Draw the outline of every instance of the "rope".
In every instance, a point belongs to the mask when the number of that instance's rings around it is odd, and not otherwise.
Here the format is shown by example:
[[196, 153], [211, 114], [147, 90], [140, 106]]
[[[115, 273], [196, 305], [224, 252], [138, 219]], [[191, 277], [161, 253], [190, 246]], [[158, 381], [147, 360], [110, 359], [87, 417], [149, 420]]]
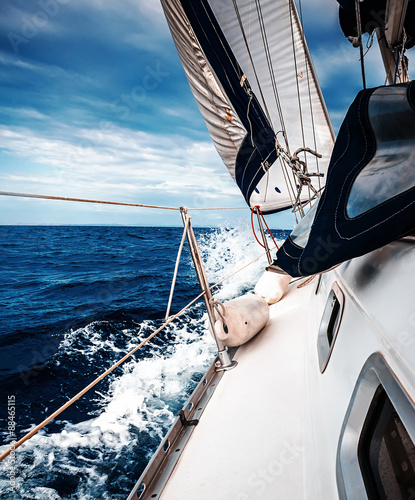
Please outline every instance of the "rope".
[[138, 350], [151, 340], [156, 335], [200, 298], [206, 293], [202, 292], [182, 309], [168, 320], [159, 328], [150, 335], [137, 346], [134, 348], [121, 359], [113, 365], [81, 391], [47, 418], [28, 433], [0, 456], [0, 462], [4, 460], [10, 453], [16, 449], [33, 436], [81, 397], [116, 368], [133, 355]]
[[192, 210], [194, 211], [213, 210], [245, 210], [249, 208], [250, 207], [245, 206], [243, 207], [222, 207], [204, 208], [187, 208], [188, 211]]
[[[312, 129], [313, 133], [314, 148], [317, 152], [317, 142], [315, 126], [314, 117], [312, 98], [311, 94], [310, 75], [309, 62], [307, 59], [307, 52], [305, 49], [305, 61], [307, 81], [308, 93], [310, 109]], [[299, 28], [301, 33], [301, 39], [304, 46], [305, 44], [304, 29], [302, 9], [302, 4], [301, 0], [299, 0], [300, 24]], [[319, 160], [317, 157], [316, 160], [317, 172], [320, 173]], [[319, 189], [321, 189], [321, 181], [319, 176], [318, 179]], [[295, 19], [298, 23], [298, 17], [296, 14]]]
[[250, 134], [251, 144], [254, 149], [256, 147], [253, 138], [253, 130], [252, 123], [249, 116], [250, 107], [253, 99], [254, 94], [253, 94], [252, 90], [249, 90], [249, 100], [246, 113], [246, 117], [248, 121], [250, 129]]
[[[88, 199], [68, 197], [55, 196], [35, 194], [14, 192], [0, 191], [0, 196], [22, 197], [40, 199], [47, 199], [61, 201], [67, 201], [89, 203], [104, 204], [135, 207], [159, 209], [180, 211], [180, 207], [172, 207], [131, 203], [109, 201]], [[249, 207], [214, 207], [188, 208], [188, 210], [198, 211], [207, 210], [239, 210], [246, 209]]]
[[361, 17], [360, 10], [360, 0], [355, 0], [355, 4], [356, 20], [358, 38], [360, 53], [360, 57], [362, 77], [362, 81], [363, 89], [366, 89], [366, 82], [364, 62], [364, 55], [362, 39]]
[[118, 202], [98, 200], [87, 199], [67, 197], [44, 195], [12, 192], [0, 191], [0, 195], [5, 196], [24, 197], [29, 198], [46, 199], [64, 201], [104, 204], [126, 206], [130, 206], [139, 207], [160, 209], [169, 210], [175, 210], [179, 211], [181, 208], [173, 207], [160, 206], [154, 205], [150, 205], [131, 203]]
[[191, 218], [186, 218], [184, 229], [182, 237], [177, 256], [175, 266], [172, 282], [170, 292], [165, 318], [165, 320], [167, 320], [169, 316], [176, 281], [178, 270], [181, 255], [185, 240], [190, 219]]
[[276, 242], [271, 232], [270, 228], [269, 228], [265, 219], [261, 211], [260, 215], [262, 216], [263, 222], [264, 222], [271, 237], [271, 238], [273, 241], [276, 248], [279, 249], [279, 247]]
[[238, 6], [236, 0], [233, 0], [233, 3], [235, 11], [239, 24], [245, 44], [249, 57], [254, 73], [255, 77], [260, 93], [269, 122], [272, 123], [271, 119], [265, 99], [263, 93], [257, 73], [248, 41], [243, 25], [242, 20]]
[[304, 287], [310, 283], [316, 278], [317, 274], [314, 274], [308, 278], [303, 282], [298, 285], [297, 288], [301, 288]]
[[[279, 160], [284, 179], [290, 199], [291, 205], [294, 209], [294, 199], [296, 195], [295, 192], [288, 170], [288, 167], [282, 159], [280, 154], [278, 158]], [[295, 210], [293, 210], [294, 216], [295, 214], [296, 223], [298, 223], [298, 219]], [[292, 169], [290, 169], [291, 173], [292, 174], [293, 174]], [[276, 144], [276, 148], [277, 150], [277, 146]], [[293, 180], [295, 181], [295, 177]]]
[[[177, 313], [171, 317], [161, 326], [123, 357], [72, 398], [57, 410], [9, 448], [0, 456], [0, 462], [1, 462], [14, 451], [36, 434], [49, 423], [75, 402], [109, 374], [129, 358], [137, 351], [146, 344], [169, 324], [178, 317], [206, 293], [202, 292]], [[210, 288], [216, 287], [254, 263], [265, 255], [265, 253], [263, 253], [239, 269], [213, 285]]]
[[279, 249], [279, 247], [276, 242], [269, 227], [268, 226], [261, 210], [259, 206], [254, 206], [251, 210], [251, 225], [254, 236], [256, 240], [262, 248], [265, 248], [265, 244], [261, 243], [257, 236], [255, 231], [254, 224], [253, 216], [255, 208], [257, 208], [260, 216], [262, 217], [262, 219], [275, 246], [275, 248]]
[[293, 205], [293, 211], [298, 210], [303, 217], [304, 215], [301, 199], [302, 188], [307, 185], [308, 189], [308, 195], [310, 206], [312, 201], [311, 190], [313, 193], [313, 197], [319, 197], [319, 192], [314, 187], [311, 182], [311, 177], [320, 176], [325, 175], [321, 173], [312, 173], [308, 172], [306, 161], [301, 161], [298, 156], [302, 152], [309, 153], [317, 157], [321, 158], [320, 154], [308, 148], [300, 148], [294, 152], [292, 156], [276, 141], [276, 149], [277, 153], [292, 170], [299, 183], [297, 195]]
[[394, 78], [394, 84], [398, 83], [397, 82], [398, 75], [399, 71], [400, 57], [400, 53], [398, 49], [396, 49], [396, 64]]
[[225, 307], [221, 302], [214, 300], [212, 300], [212, 303], [214, 307], [216, 312], [220, 317], [222, 321], [223, 326], [226, 334], [227, 333], [229, 333], [225, 330], [226, 326], [226, 322], [225, 319], [226, 311]]

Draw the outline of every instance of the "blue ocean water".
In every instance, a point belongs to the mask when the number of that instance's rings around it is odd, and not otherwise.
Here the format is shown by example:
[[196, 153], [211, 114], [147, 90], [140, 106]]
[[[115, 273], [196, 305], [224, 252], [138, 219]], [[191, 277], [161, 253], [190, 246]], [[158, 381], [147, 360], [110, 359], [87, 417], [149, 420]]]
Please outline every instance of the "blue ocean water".
[[[98, 226], [0, 226], [0, 432], [2, 453], [13, 438], [18, 439], [61, 406], [163, 323], [177, 251], [182, 235], [182, 228]], [[0, 499], [125, 499], [177, 414], [215, 357], [215, 344], [207, 331], [204, 304], [199, 301], [147, 345], [16, 451], [12, 463], [10, 457], [0, 463]], [[237, 230], [226, 228], [195, 228], [196, 234], [210, 283], [214, 283], [229, 275], [262, 253], [247, 226]], [[171, 313], [176, 312], [201, 292], [189, 253], [184, 247]], [[264, 269], [265, 257], [223, 284], [215, 293], [218, 300], [226, 300], [251, 290]], [[11, 396], [16, 403], [11, 434], [8, 402]], [[281, 241], [288, 233], [276, 230], [275, 234]], [[16, 483], [10, 482], [12, 468]]]

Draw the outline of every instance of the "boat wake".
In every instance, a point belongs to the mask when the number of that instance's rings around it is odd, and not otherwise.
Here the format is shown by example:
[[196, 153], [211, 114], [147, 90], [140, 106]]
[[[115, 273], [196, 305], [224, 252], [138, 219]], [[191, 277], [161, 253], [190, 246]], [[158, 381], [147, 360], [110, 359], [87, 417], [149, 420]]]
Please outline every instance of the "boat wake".
[[[16, 474], [15, 490], [11, 489], [9, 477], [10, 457], [0, 464], [0, 499], [97, 499], [125, 499], [178, 413], [212, 362], [216, 352], [215, 344], [207, 330], [204, 303], [197, 303], [171, 324], [133, 357], [62, 415], [65, 419], [52, 423], [16, 450], [14, 467]], [[60, 385], [61, 395], [57, 395], [43, 407], [43, 419], [77, 392], [80, 380], [86, 385], [128, 352], [163, 323], [163, 318], [124, 322], [120, 316], [115, 319], [95, 320], [82, 327], [65, 332], [57, 350], [48, 363], [49, 376], [57, 374], [68, 383]], [[261, 248], [248, 237], [245, 231], [223, 228], [218, 230], [197, 230], [197, 236], [209, 281], [217, 283], [261, 254]], [[264, 258], [228, 280], [217, 289], [215, 296], [218, 300], [227, 300], [252, 289], [264, 266]], [[21, 411], [30, 412], [17, 397], [16, 422]], [[184, 275], [195, 272], [187, 263], [182, 263]], [[31, 429], [27, 428], [21, 431], [18, 438]], [[151, 301], [146, 306], [151, 311]]]

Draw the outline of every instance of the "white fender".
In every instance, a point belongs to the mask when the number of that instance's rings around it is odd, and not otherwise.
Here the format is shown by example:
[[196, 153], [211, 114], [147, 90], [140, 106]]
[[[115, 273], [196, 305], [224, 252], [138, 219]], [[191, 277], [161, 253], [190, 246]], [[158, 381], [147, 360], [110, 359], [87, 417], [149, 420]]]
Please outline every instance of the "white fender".
[[254, 292], [258, 296], [263, 298], [269, 305], [273, 304], [277, 302], [281, 299], [285, 292], [291, 280], [291, 276], [287, 274], [280, 274], [268, 271], [265, 271], [261, 278], [259, 280], [255, 287]]
[[[269, 308], [266, 302], [261, 298], [253, 294], [248, 294], [218, 305], [218, 309], [215, 309], [216, 322], [214, 327], [216, 336], [223, 341], [224, 345], [231, 347], [238, 346], [244, 344], [259, 332], [266, 324], [269, 318]], [[225, 321], [226, 329], [222, 325]]]

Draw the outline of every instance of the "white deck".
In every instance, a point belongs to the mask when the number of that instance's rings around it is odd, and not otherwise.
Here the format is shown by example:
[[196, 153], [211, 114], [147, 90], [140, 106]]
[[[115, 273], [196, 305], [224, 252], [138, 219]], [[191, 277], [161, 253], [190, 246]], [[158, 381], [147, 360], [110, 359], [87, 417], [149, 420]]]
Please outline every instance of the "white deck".
[[[400, 392], [413, 409], [406, 417], [406, 424], [415, 442], [415, 429], [413, 415], [415, 411], [415, 343], [413, 339], [415, 283], [413, 276], [415, 249], [413, 241], [406, 240], [395, 243], [347, 263], [323, 276], [316, 294], [316, 281], [298, 290], [295, 282], [280, 302], [271, 307], [271, 320], [261, 333], [237, 351], [236, 358], [239, 364], [234, 370], [225, 373], [193, 432], [165, 488], [157, 498], [168, 500], [331, 500], [339, 498], [336, 474], [339, 470], [338, 448], [346, 461], [341, 463], [341, 477], [358, 467], [357, 440], [373, 394], [354, 399], [355, 391], [362, 379], [362, 371], [375, 352], [384, 360], [383, 377], [389, 373], [402, 389], [388, 391], [389, 397], [402, 409], [398, 396]], [[335, 280], [344, 294], [344, 305], [339, 332], [333, 344], [327, 368], [321, 373], [318, 358], [317, 338], [325, 303], [331, 303], [330, 292]], [[340, 441], [350, 406], [357, 417], [349, 426], [348, 436], [354, 438]], [[361, 492], [349, 498], [363, 500], [365, 493]]]
[[[314, 290], [314, 283], [298, 290], [295, 283], [281, 302], [271, 307], [271, 319], [263, 331], [249, 343], [239, 349], [236, 355], [238, 366], [225, 374], [185, 449], [173, 474], [160, 498], [164, 500], [251, 500], [312, 498], [308, 486], [304, 462], [310, 460], [310, 447], [306, 446], [304, 423], [308, 421], [305, 409], [309, 407], [306, 361], [308, 322], [307, 307], [310, 295]], [[328, 485], [325, 498], [334, 499], [331, 489]]]

